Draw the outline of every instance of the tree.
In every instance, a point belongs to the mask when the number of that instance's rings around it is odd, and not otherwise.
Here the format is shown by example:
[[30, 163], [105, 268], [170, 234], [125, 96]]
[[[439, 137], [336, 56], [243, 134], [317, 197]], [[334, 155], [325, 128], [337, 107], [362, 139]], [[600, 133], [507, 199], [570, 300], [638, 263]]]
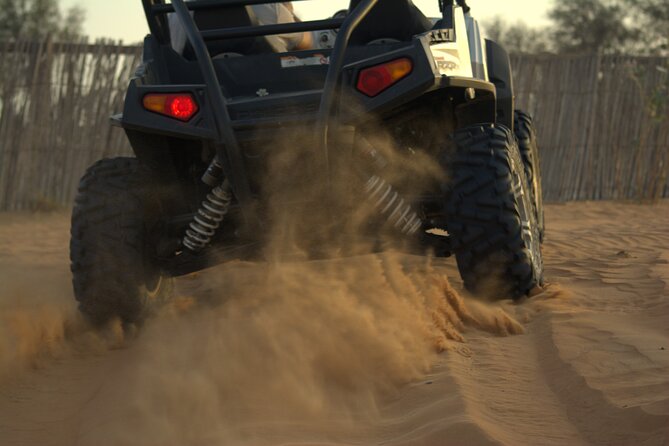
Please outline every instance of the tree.
[[669, 8], [666, 0], [556, 0], [548, 15], [553, 21], [553, 37], [560, 52], [572, 52], [589, 53], [600, 51], [604, 53], [620, 53], [654, 55], [660, 56], [669, 54]]
[[483, 28], [487, 37], [504, 46], [509, 52], [518, 53], [538, 53], [550, 51], [552, 47], [548, 31], [542, 28], [532, 28], [523, 22], [519, 21], [514, 24], [510, 24], [504, 21], [500, 16], [496, 16], [491, 20], [483, 23]]
[[546, 28], [533, 28], [520, 21], [510, 25], [499, 16], [484, 24], [484, 29], [489, 37], [505, 46], [511, 52], [533, 53], [551, 51], [562, 53], [592, 53], [601, 52], [607, 54], [624, 53], [628, 54], [664, 56], [669, 55], [669, 8], [666, 0], [554, 0], [548, 15], [552, 23]]
[[557, 0], [548, 15], [554, 24], [552, 34], [558, 50], [567, 53], [592, 53], [600, 51], [606, 53], [615, 53], [624, 52], [634, 38], [634, 34], [626, 22], [626, 9], [620, 0]]
[[634, 20], [636, 25], [634, 30], [637, 35], [641, 52], [648, 54], [665, 56], [669, 56], [669, 7], [666, 0], [627, 0], [631, 8], [635, 9]]
[[23, 24], [23, 20], [26, 15], [26, 3], [13, 0], [0, 0], [0, 37], [4, 39], [20, 35]]
[[66, 11], [63, 16], [58, 0], [0, 0], [0, 39], [16, 39], [20, 38], [41, 39], [50, 36], [57, 40], [71, 40], [81, 35], [83, 23], [85, 18], [85, 12], [81, 7], [75, 6]]
[[83, 7], [77, 6], [73, 6], [67, 10], [59, 32], [60, 40], [67, 41], [75, 40], [83, 35], [83, 26], [86, 16], [86, 11]]

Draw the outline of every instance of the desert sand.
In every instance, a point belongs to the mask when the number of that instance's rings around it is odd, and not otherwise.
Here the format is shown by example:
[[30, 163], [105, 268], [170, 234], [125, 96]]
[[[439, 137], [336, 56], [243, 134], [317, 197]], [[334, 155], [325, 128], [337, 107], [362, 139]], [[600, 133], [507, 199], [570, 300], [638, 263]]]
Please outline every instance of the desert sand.
[[69, 221], [67, 214], [0, 214], [0, 445], [144, 445], [607, 445], [669, 445], [669, 201], [651, 205], [587, 202], [548, 206], [545, 251], [547, 289], [525, 301], [481, 302], [464, 293], [453, 259], [433, 259], [394, 253], [306, 263], [273, 264], [231, 263], [177, 281], [178, 297], [132, 337], [115, 327], [94, 333], [79, 319], [71, 292], [67, 252]]

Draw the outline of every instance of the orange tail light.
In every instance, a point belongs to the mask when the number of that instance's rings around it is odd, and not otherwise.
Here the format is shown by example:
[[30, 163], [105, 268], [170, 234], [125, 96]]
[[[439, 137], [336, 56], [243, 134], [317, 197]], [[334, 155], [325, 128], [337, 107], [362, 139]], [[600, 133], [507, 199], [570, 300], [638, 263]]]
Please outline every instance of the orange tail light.
[[357, 89], [364, 94], [370, 97], [375, 97], [413, 72], [413, 62], [408, 58], [401, 58], [396, 60], [362, 70], [359, 75], [357, 85]]

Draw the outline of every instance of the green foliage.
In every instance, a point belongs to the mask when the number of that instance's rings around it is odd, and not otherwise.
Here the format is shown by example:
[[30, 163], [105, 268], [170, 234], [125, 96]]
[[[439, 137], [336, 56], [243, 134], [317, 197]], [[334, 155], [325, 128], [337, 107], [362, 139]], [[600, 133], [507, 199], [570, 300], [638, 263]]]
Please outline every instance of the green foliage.
[[669, 56], [669, 5], [666, 0], [626, 0], [635, 10], [634, 21], [638, 39], [642, 51], [646, 54], [660, 55]]
[[634, 36], [633, 31], [626, 25], [625, 20], [627, 15], [625, 5], [618, 1], [596, 0], [557, 0], [549, 13], [550, 17], [554, 24], [552, 31], [553, 38], [559, 51], [569, 53], [591, 53], [600, 51], [606, 53], [622, 52]]
[[660, 56], [669, 54], [669, 5], [666, 0], [555, 0], [553, 7], [549, 14], [554, 24], [553, 33], [557, 48], [561, 52], [593, 53], [599, 51], [605, 53], [622, 53]]
[[508, 24], [498, 17], [483, 25], [488, 36], [505, 46], [509, 51], [519, 53], [533, 53], [546, 52], [590, 54], [600, 52], [606, 54], [627, 54], [661, 56], [669, 56], [669, 5], [666, 0], [553, 0], [553, 4], [548, 14], [552, 24], [543, 28], [531, 27], [522, 22]]
[[519, 21], [514, 24], [510, 24], [504, 21], [501, 17], [497, 16], [490, 21], [484, 23], [484, 28], [488, 37], [515, 53], [538, 53], [550, 51], [552, 48], [552, 43], [545, 30], [531, 27], [524, 23]]
[[58, 0], [0, 0], [0, 39], [9, 40], [22, 38], [41, 39], [50, 36], [57, 40], [72, 40], [81, 36], [83, 23], [85, 18], [85, 12], [83, 8], [76, 6], [68, 9], [63, 15]]
[[86, 17], [86, 11], [83, 7], [77, 6], [73, 6], [67, 10], [59, 34], [61, 40], [68, 41], [75, 40], [81, 37], [83, 32], [83, 27]]
[[4, 38], [17, 36], [20, 35], [23, 24], [23, 20], [26, 15], [27, 6], [25, 2], [20, 2], [13, 0], [0, 0], [0, 37]]

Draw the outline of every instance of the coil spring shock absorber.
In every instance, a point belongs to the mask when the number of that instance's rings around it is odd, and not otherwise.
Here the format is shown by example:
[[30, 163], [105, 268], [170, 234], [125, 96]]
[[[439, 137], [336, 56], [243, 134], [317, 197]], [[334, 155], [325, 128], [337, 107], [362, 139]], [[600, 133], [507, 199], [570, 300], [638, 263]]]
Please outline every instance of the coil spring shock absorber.
[[232, 196], [227, 179], [220, 185], [214, 188], [207, 196], [201, 207], [190, 224], [182, 243], [186, 247], [192, 251], [197, 252], [202, 250], [208, 246], [220, 225], [229, 211], [232, 200]]
[[[422, 226], [422, 220], [414, 210], [411, 204], [406, 202], [394, 188], [394, 187], [378, 175], [373, 175], [367, 182], [365, 186], [365, 190], [369, 200], [373, 201], [375, 208], [379, 209], [389, 223], [393, 225], [403, 233], [409, 235], [414, 235]], [[371, 164], [371, 168], [377, 171], [387, 168], [388, 162], [374, 147], [365, 137], [361, 137], [358, 142], [358, 147], [361, 153]]]
[[376, 201], [375, 207], [381, 210], [381, 214], [385, 216], [388, 222], [405, 234], [412, 235], [416, 233], [422, 226], [422, 221], [410, 204], [400, 197], [399, 193], [388, 183], [383, 179], [375, 175], [369, 179], [365, 187], [365, 190], [370, 200]]

